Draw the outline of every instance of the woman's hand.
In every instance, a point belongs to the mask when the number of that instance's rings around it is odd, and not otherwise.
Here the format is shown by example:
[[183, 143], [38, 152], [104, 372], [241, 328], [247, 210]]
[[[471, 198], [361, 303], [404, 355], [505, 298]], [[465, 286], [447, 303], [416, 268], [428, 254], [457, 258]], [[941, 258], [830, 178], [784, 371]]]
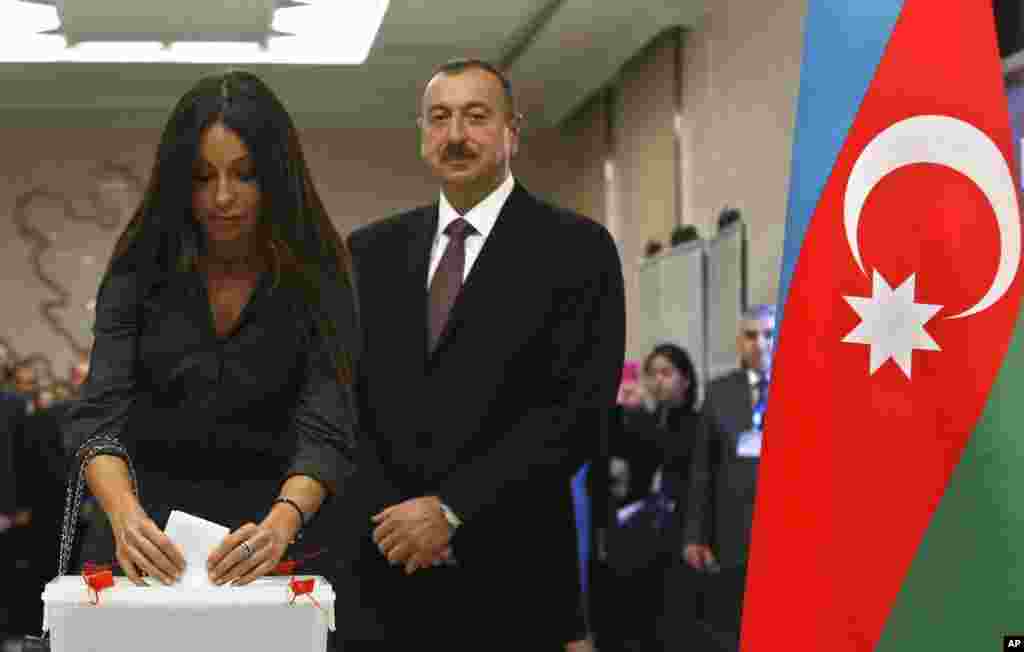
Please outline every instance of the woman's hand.
[[148, 516], [138, 501], [131, 500], [125, 507], [112, 511], [108, 516], [113, 530], [116, 548], [116, 557], [122, 569], [130, 580], [138, 586], [147, 586], [142, 578], [143, 574], [156, 578], [165, 584], [173, 584], [181, 575], [185, 568], [184, 555], [180, 548], [171, 541]]
[[273, 519], [270, 515], [259, 524], [247, 523], [227, 536], [221, 544], [210, 555], [208, 561], [209, 578], [216, 584], [220, 585], [232, 582], [237, 586], [245, 585], [271, 572], [283, 557], [298, 527], [293, 527], [282, 519]]
[[687, 563], [694, 569], [698, 571], [702, 571], [709, 570], [718, 564], [714, 554], [709, 546], [697, 544], [687, 544], [684, 548], [684, 557]]

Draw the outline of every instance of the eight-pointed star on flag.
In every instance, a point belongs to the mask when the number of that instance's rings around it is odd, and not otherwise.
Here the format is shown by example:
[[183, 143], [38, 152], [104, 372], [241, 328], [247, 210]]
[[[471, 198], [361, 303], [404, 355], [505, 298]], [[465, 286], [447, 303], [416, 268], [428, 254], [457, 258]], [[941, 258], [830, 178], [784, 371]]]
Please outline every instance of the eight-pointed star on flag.
[[914, 303], [916, 275], [912, 274], [894, 291], [878, 271], [874, 269], [872, 297], [843, 297], [858, 314], [862, 321], [857, 327], [843, 338], [843, 342], [865, 344], [870, 347], [870, 374], [874, 374], [888, 359], [892, 358], [908, 378], [911, 378], [912, 349], [935, 351], [941, 350], [933, 338], [925, 331], [924, 326], [943, 306], [939, 305]]

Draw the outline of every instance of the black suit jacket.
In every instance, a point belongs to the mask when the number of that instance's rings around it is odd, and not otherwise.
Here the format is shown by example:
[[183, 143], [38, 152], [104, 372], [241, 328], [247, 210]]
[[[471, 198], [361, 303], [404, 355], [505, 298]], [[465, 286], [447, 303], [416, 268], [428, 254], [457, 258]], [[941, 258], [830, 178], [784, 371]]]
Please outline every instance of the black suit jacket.
[[710, 382], [703, 407], [694, 452], [684, 538], [685, 542], [711, 545], [720, 564], [724, 567], [739, 566], [747, 561], [759, 458], [738, 457], [736, 451], [739, 435], [752, 427], [752, 394], [746, 369], [739, 369]]
[[[580, 636], [578, 622], [562, 617], [580, 603], [570, 476], [594, 453], [614, 398], [624, 356], [624, 296], [621, 266], [615, 245], [603, 225], [543, 203], [516, 184], [465, 283], [434, 353], [427, 353], [427, 281], [430, 250], [438, 219], [437, 203], [365, 227], [352, 234], [349, 241], [359, 288], [364, 347], [359, 383], [361, 429], [365, 435], [353, 491], [361, 494], [346, 505], [362, 504], [363, 516], [404, 499], [438, 494], [464, 521], [453, 541], [459, 568], [427, 569], [407, 578], [391, 573], [395, 593], [403, 593], [418, 576], [491, 578], [490, 595], [448, 595], [449, 614], [469, 613], [482, 600], [494, 605], [488, 611], [506, 630], [524, 614], [544, 640], [563, 642]], [[368, 530], [355, 564], [360, 605], [378, 613], [393, 609], [394, 597], [373, 592], [387, 583], [377, 572], [386, 562], [370, 544]]]

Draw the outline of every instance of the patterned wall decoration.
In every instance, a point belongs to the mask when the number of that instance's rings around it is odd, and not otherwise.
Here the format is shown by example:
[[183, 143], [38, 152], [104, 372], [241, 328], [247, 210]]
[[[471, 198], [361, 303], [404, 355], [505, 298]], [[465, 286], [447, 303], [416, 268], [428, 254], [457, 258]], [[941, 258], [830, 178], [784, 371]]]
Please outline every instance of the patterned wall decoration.
[[[116, 238], [134, 210], [144, 191], [144, 179], [131, 165], [107, 159], [90, 171], [86, 194], [83, 198], [45, 185], [39, 185], [17, 195], [12, 215], [18, 237], [27, 245], [32, 272], [47, 291], [40, 299], [38, 309], [44, 324], [64, 341], [75, 356], [87, 354], [91, 345], [97, 274], [105, 265]], [[31, 363], [35, 367], [40, 386], [47, 386], [58, 379], [49, 357], [39, 353], [23, 358], [19, 356], [13, 342], [0, 338], [0, 347], [8, 347], [14, 360]]]
[[48, 386], [57, 380], [53, 371], [52, 361], [47, 357], [41, 354], [35, 354], [23, 357], [8, 338], [0, 336], [0, 364], [7, 368], [12, 367], [16, 364], [31, 366], [35, 372], [36, 377], [41, 385]]

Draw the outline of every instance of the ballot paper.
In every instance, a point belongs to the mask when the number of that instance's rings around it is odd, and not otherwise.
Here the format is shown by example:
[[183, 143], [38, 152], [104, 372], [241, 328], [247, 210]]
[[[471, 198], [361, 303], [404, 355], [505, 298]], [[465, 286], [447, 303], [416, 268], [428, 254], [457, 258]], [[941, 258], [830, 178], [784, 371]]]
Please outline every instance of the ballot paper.
[[172, 585], [184, 589], [191, 589], [217, 586], [210, 581], [207, 566], [207, 561], [211, 552], [219, 545], [230, 532], [229, 528], [181, 511], [173, 510], [169, 517], [164, 531], [174, 544], [180, 546], [184, 554], [186, 566], [180, 581]]

